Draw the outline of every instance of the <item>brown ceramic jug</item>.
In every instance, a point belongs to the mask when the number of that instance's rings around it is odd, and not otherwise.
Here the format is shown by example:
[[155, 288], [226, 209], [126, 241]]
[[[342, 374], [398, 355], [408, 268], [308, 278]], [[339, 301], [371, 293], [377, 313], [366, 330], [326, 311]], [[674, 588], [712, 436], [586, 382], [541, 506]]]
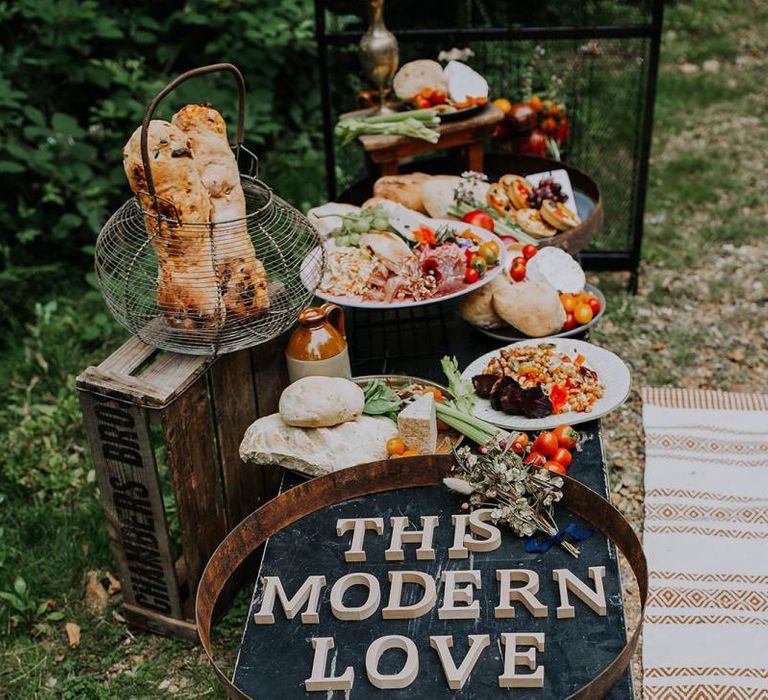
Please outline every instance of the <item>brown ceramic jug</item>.
[[321, 306], [304, 308], [298, 315], [298, 327], [293, 333], [286, 346], [286, 356], [290, 382], [306, 376], [336, 376], [351, 379], [351, 370], [345, 331], [344, 317], [342, 308], [332, 303], [326, 303]]

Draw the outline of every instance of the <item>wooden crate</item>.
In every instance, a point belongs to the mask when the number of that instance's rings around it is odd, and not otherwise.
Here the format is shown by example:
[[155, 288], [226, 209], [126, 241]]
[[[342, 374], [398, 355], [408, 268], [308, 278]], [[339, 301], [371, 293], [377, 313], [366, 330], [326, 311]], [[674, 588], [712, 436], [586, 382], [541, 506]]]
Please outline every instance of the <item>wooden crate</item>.
[[[288, 384], [284, 355], [285, 336], [268, 343], [214, 359], [159, 351], [132, 338], [99, 365], [85, 370], [76, 381], [123, 594], [125, 616], [131, 626], [192, 641], [198, 639], [194, 621], [194, 596], [205, 564], [221, 540], [244, 517], [277, 492], [280, 473], [242, 464], [237, 450], [247, 427], [256, 418], [276, 411], [280, 392]], [[167, 503], [171, 493], [179, 523], [178, 543], [170, 536], [163, 494], [164, 484]], [[162, 450], [169, 478], [160, 478], [157, 455]]]

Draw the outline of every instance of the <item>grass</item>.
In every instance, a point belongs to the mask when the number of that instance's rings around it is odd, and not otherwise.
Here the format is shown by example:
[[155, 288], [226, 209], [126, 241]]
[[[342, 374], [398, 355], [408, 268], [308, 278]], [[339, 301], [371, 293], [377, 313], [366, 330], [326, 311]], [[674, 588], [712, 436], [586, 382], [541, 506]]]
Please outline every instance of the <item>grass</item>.
[[[747, 370], [764, 372], [765, 351], [751, 339], [767, 321], [758, 309], [765, 301], [754, 251], [768, 233], [764, 188], [767, 173], [764, 156], [768, 130], [765, 81], [768, 8], [757, 0], [677, 2], [667, 8], [656, 114], [640, 297], [626, 297], [623, 277], [606, 273], [596, 279], [609, 300], [606, 318], [594, 339], [620, 352], [631, 364], [638, 384], [708, 383], [747, 389], [752, 380]], [[82, 604], [83, 580], [87, 570], [105, 571], [113, 566], [74, 389], [74, 374], [115, 348], [123, 336], [105, 313], [98, 296], [78, 289], [51, 302], [51, 292], [40, 289], [35, 319], [24, 329], [18, 326], [0, 358], [0, 385], [5, 388], [0, 420], [0, 592], [12, 592], [18, 576], [27, 583], [31, 608], [24, 622], [13, 623], [10, 610], [0, 604], [0, 697], [21, 700], [40, 698], [156, 698], [171, 694], [181, 698], [221, 698], [202, 652], [194, 646], [150, 635], [132, 634], [116, 615], [120, 608], [113, 602], [102, 615], [94, 615]], [[236, 643], [247, 600], [243, 600], [225, 621], [224, 635]], [[79, 648], [68, 648], [63, 623], [72, 621], [83, 629]], [[704, 70], [705, 61], [719, 61], [715, 71]], [[680, 64], [696, 65], [695, 72], [680, 70]], [[62, 619], [46, 619], [51, 611], [62, 613]], [[45, 613], [33, 609], [47, 602]]]

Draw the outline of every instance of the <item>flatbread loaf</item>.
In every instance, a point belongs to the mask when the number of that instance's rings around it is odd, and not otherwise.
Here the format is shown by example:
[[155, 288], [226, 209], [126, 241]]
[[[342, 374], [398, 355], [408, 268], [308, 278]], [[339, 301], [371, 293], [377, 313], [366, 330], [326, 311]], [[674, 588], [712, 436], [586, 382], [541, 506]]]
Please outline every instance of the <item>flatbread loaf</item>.
[[504, 326], [505, 322], [494, 309], [493, 302], [495, 292], [502, 292], [511, 285], [504, 275], [499, 275], [479, 289], [462, 297], [459, 308], [460, 315], [465, 321], [474, 326], [486, 329], [498, 328]]
[[333, 427], [307, 428], [288, 426], [277, 413], [258, 419], [249, 427], [240, 446], [240, 455], [243, 460], [262, 465], [276, 464], [312, 476], [319, 476], [367, 462], [386, 459], [387, 455], [386, 446], [387, 440], [397, 436], [397, 426], [389, 418], [364, 415], [353, 421], [345, 422]]
[[363, 390], [355, 383], [345, 378], [320, 376], [307, 376], [292, 383], [282, 393], [279, 403], [279, 413], [286, 424], [299, 427], [331, 427], [357, 418], [362, 414], [365, 401]]
[[422, 196], [422, 183], [430, 179], [428, 174], [418, 172], [406, 174], [380, 177], [374, 184], [373, 193], [374, 197], [379, 197], [395, 202], [420, 213], [427, 213]]
[[210, 201], [194, 162], [189, 140], [183, 132], [167, 121], [151, 120], [148, 131], [149, 163], [158, 199], [150, 197], [140, 151], [141, 126], [135, 130], [123, 150], [123, 165], [132, 190], [139, 195], [140, 204], [146, 213], [145, 224], [159, 263], [157, 300], [168, 324], [174, 327], [187, 329], [216, 328], [224, 324], [225, 310], [217, 284], [208, 230], [206, 226], [178, 226], [171, 222], [179, 219], [185, 223], [202, 224], [209, 221], [211, 208]]
[[448, 84], [442, 66], [437, 62], [426, 58], [405, 63], [394, 77], [393, 86], [395, 93], [400, 100], [407, 101], [411, 100], [425, 88], [442, 91], [447, 94]]
[[245, 223], [241, 221], [246, 215], [246, 205], [236, 160], [227, 140], [226, 125], [220, 113], [208, 105], [189, 104], [173, 115], [172, 122], [188, 137], [194, 157], [194, 163], [210, 198], [211, 211], [210, 220], [218, 225], [214, 229], [214, 254], [225, 307], [230, 320], [262, 315], [269, 307], [266, 273], [263, 265], [257, 257]]

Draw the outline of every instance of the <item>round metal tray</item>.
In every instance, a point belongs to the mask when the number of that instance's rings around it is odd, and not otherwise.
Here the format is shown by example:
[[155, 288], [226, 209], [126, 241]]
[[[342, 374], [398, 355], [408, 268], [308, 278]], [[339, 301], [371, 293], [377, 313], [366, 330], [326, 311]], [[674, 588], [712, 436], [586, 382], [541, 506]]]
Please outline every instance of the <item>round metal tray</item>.
[[[588, 331], [597, 324], [604, 314], [606, 305], [606, 301], [605, 297], [601, 291], [592, 285], [587, 283], [585, 286], [586, 291], [593, 294], [600, 300], [601, 306], [600, 311], [586, 324], [579, 326], [568, 331], [564, 331], [539, 339], [543, 340], [546, 338], [563, 338], [579, 336]], [[537, 339], [526, 335], [511, 326], [507, 326], [501, 328], [487, 329], [476, 327], [477, 330], [487, 336], [507, 343], [511, 343], [526, 340], [533, 340]]]
[[[484, 172], [492, 182], [508, 173], [526, 175], [558, 169], [564, 169], [568, 172], [574, 192], [577, 210], [582, 223], [555, 236], [539, 241], [538, 246], [557, 246], [574, 255], [583, 249], [603, 229], [604, 215], [602, 197], [598, 186], [588, 175], [566, 163], [546, 158], [525, 155], [496, 153], [484, 155]], [[459, 174], [467, 169], [465, 160], [453, 154], [404, 164], [400, 168], [400, 172], [423, 172], [431, 174]], [[378, 176], [371, 175], [354, 183], [337, 197], [337, 201], [360, 205], [372, 196], [373, 186]]]

